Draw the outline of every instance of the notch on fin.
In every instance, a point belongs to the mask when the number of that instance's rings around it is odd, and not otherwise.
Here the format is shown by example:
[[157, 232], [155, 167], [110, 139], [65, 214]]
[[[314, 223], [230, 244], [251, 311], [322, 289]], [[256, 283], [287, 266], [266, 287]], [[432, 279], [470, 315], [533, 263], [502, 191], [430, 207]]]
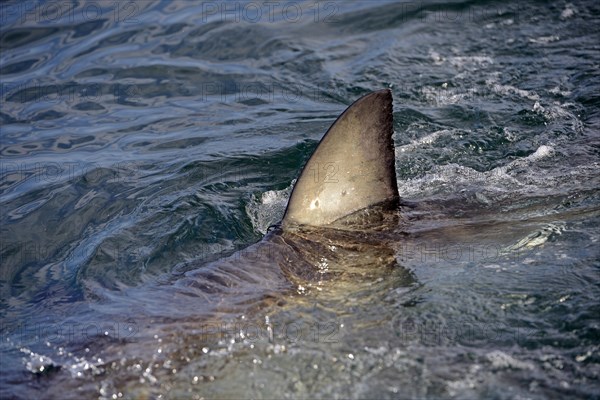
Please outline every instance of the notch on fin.
[[282, 223], [282, 225], [299, 224], [318, 226], [328, 225], [343, 217], [370, 206], [383, 203], [397, 207], [399, 199], [395, 170], [395, 156], [392, 138], [393, 131], [392, 98], [390, 89], [383, 89], [366, 95], [354, 102], [340, 115], [324, 136], [303, 169], [291, 194]]

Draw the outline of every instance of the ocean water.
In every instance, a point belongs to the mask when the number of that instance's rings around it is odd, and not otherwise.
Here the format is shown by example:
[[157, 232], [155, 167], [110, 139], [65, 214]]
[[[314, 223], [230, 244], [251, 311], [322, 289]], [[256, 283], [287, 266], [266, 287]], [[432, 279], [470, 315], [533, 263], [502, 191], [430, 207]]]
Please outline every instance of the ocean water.
[[[600, 7], [595, 1], [500, 1], [393, 2], [385, 1], [180, 2], [135, 0], [88, 2], [5, 2], [0, 5], [0, 235], [0, 398], [597, 398], [600, 394], [600, 254], [599, 249], [600, 201]], [[398, 186], [404, 203], [394, 232], [336, 238], [339, 248], [306, 247], [310, 266], [288, 282], [263, 264], [279, 256], [256, 244], [281, 217], [295, 178], [329, 126], [346, 107], [363, 94], [387, 87], [393, 92]], [[352, 240], [359, 251], [341, 248]]]

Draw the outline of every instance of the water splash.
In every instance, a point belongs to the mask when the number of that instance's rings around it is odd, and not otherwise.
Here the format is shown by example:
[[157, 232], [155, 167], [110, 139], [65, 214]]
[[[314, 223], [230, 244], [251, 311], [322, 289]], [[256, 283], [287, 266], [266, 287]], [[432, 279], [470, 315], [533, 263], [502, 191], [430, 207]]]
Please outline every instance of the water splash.
[[250, 219], [255, 230], [263, 234], [267, 233], [269, 227], [282, 219], [286, 207], [287, 201], [295, 183], [295, 179], [288, 187], [282, 190], [273, 190], [262, 193], [260, 197], [256, 195], [252, 197], [251, 201], [246, 205], [246, 212]]

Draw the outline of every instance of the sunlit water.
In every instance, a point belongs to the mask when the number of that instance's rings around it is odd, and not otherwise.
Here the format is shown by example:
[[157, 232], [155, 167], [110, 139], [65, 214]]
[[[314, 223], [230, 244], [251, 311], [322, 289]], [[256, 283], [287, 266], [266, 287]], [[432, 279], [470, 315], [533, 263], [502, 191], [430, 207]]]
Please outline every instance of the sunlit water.
[[[595, 1], [402, 3], [358, 2], [130, 2], [10, 2], [1, 4], [1, 264], [1, 398], [341, 398], [476, 397], [497, 398], [596, 397], [600, 394], [599, 175], [600, 9]], [[406, 203], [386, 231], [299, 233], [299, 256], [278, 242], [253, 246], [281, 217], [295, 177], [336, 115], [363, 93], [387, 87], [393, 89], [398, 187]]]

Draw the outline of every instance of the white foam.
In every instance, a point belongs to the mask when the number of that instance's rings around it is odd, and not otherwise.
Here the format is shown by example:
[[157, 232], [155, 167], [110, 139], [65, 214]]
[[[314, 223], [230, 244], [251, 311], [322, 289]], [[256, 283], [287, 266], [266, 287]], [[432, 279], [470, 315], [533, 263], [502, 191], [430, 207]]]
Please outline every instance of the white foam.
[[[557, 120], [561, 120], [562, 122], [571, 121], [571, 126], [574, 131], [579, 132], [583, 129], [583, 124], [577, 115], [567, 109], [577, 107], [572, 103], [566, 103], [562, 104], [558, 102], [554, 102], [550, 104], [543, 104], [539, 95], [532, 91], [525, 90], [509, 85], [503, 85], [499, 84], [493, 79], [488, 79], [486, 82], [493, 92], [503, 95], [513, 94], [518, 96], [535, 102], [532, 107], [532, 111], [544, 116], [547, 119], [552, 121]], [[550, 93], [557, 95], [566, 96], [570, 95], [570, 91], [561, 91], [559, 86], [549, 90]]]
[[535, 369], [531, 363], [521, 361], [501, 351], [497, 350], [491, 352], [486, 355], [486, 357], [491, 363], [494, 368], [501, 369], [507, 369], [507, 368], [524, 370], [525, 369], [530, 370]]
[[565, 97], [570, 96], [572, 92], [568, 90], [560, 90], [562, 89], [558, 86], [555, 86], [555, 87], [549, 90], [550, 93], [555, 95], [559, 95], [563, 97]]
[[510, 85], [503, 85], [496, 83], [491, 80], [485, 81], [491, 87], [492, 91], [502, 95], [515, 94], [521, 97], [536, 101], [540, 99], [539, 94], [538, 96], [535, 92], [531, 92], [526, 90], [520, 89]]
[[445, 60], [445, 58], [443, 57], [437, 52], [431, 49], [429, 51], [429, 56], [435, 65], [442, 65]]
[[[496, 200], [515, 193], [520, 190], [528, 192], [540, 187], [552, 186], [552, 178], [546, 175], [542, 177], [535, 174], [533, 167], [542, 160], [552, 157], [556, 154], [554, 146], [549, 143], [538, 147], [535, 152], [527, 156], [513, 161], [506, 165], [495, 168], [489, 171], [480, 172], [468, 167], [456, 164], [450, 164], [433, 167], [425, 176], [399, 181], [398, 185], [401, 195], [408, 199], [424, 198], [449, 195], [454, 196], [462, 191], [466, 193], [472, 192], [476, 188], [477, 192], [474, 198], [480, 203], [489, 204]], [[399, 148], [405, 151], [418, 146], [417, 142]], [[524, 171], [533, 176], [527, 179], [522, 176]], [[439, 131], [438, 136], [445, 131]]]
[[261, 197], [261, 201], [263, 205], [267, 205], [277, 203], [277, 201], [281, 199], [280, 198], [279, 192], [275, 191], [268, 191], [264, 193], [263, 193]]
[[520, 171], [524, 168], [530, 167], [537, 162], [541, 160], [552, 156], [555, 152], [554, 147], [547, 145], [541, 145], [535, 152], [531, 154], [526, 157], [515, 160], [504, 166], [498, 167], [491, 171], [494, 174], [498, 176], [501, 175], [509, 175], [513, 171]]
[[494, 62], [492, 58], [488, 56], [455, 56], [448, 59], [449, 63], [454, 66], [461, 68], [471, 66], [482, 66], [488, 64], [493, 64]]
[[550, 156], [554, 154], [554, 150], [553, 146], [541, 145], [535, 152], [527, 157], [528, 160], [532, 161], [536, 161]]
[[556, 35], [552, 35], [548, 36], [544, 36], [536, 38], [529, 38], [529, 42], [539, 44], [546, 44], [560, 40], [560, 37]]
[[440, 105], [456, 104], [461, 102], [465, 100], [465, 98], [473, 98], [473, 90], [467, 91], [460, 89], [448, 88], [446, 83], [442, 88], [436, 87], [426, 86], [421, 89], [421, 91], [427, 100], [431, 103], [439, 106]]
[[435, 142], [440, 136], [451, 133], [451, 130], [439, 130], [441, 131], [436, 131], [430, 134], [420, 138], [414, 140], [410, 143], [406, 145], [396, 147], [396, 154], [411, 151], [419, 147], [429, 145]]
[[262, 234], [266, 234], [269, 227], [281, 220], [285, 211], [286, 205], [295, 181], [294, 179], [288, 188], [277, 191], [278, 190], [264, 192], [260, 197], [260, 199], [255, 195], [245, 207], [246, 212], [250, 219], [254, 229]]
[[569, 4], [566, 4], [564, 10], [561, 12], [560, 17], [563, 20], [571, 18], [576, 14], [576, 10], [571, 3], [567, 3]]
[[[484, 172], [480, 172], [468, 167], [455, 164], [448, 164], [446, 165], [433, 167], [425, 176], [406, 180], [401, 180], [398, 184], [401, 195], [406, 198], [425, 198], [440, 195], [454, 195], [462, 190], [468, 189], [475, 186], [484, 189], [493, 190], [500, 193], [509, 191], [520, 184], [503, 170], [495, 170]], [[489, 198], [480, 196], [478, 200], [482, 202], [489, 202]]]
[[532, 111], [544, 116], [549, 121], [559, 121], [565, 123], [570, 122], [571, 127], [574, 132], [581, 132], [584, 125], [578, 116], [568, 110], [569, 107], [573, 108], [577, 106], [572, 103], [566, 103], [562, 104], [558, 102], [542, 106], [537, 100], [532, 109]]

